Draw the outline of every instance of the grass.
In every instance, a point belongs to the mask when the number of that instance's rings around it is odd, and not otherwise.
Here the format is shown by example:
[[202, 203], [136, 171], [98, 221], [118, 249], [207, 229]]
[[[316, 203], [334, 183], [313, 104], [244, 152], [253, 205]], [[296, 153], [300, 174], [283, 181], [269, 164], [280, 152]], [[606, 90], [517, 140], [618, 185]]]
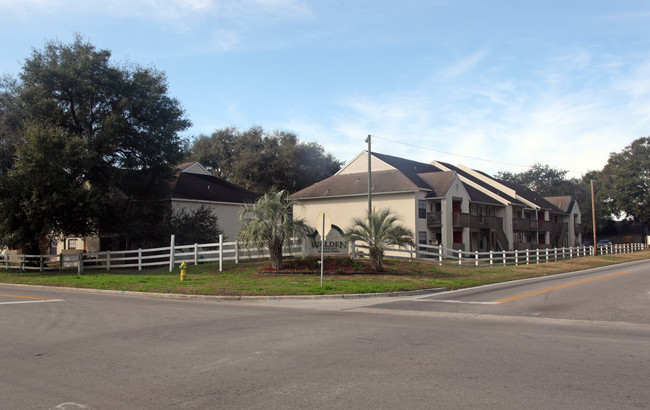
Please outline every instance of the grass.
[[[308, 272], [268, 273], [261, 272], [268, 267], [268, 262], [225, 263], [223, 272], [218, 272], [218, 264], [190, 265], [187, 270], [187, 280], [179, 281], [179, 268], [170, 273], [167, 268], [138, 271], [87, 271], [79, 277], [75, 271], [69, 270], [42, 273], [30, 271], [21, 274], [15, 271], [0, 270], [0, 283], [6, 283], [129, 291], [186, 294], [242, 296], [304, 295], [371, 293], [404, 291], [437, 288], [457, 289], [526, 278], [544, 276], [650, 258], [650, 249], [630, 254], [586, 257], [557, 262], [515, 266], [497, 266], [465, 267], [422, 262], [391, 259], [385, 259], [385, 273], [359, 273], [366, 265], [367, 261], [345, 261], [332, 268], [333, 273], [325, 273], [322, 288], [320, 284], [320, 272]], [[312, 262], [297, 260], [294, 264], [314, 266]], [[344, 265], [350, 266], [346, 273], [340, 273]]]

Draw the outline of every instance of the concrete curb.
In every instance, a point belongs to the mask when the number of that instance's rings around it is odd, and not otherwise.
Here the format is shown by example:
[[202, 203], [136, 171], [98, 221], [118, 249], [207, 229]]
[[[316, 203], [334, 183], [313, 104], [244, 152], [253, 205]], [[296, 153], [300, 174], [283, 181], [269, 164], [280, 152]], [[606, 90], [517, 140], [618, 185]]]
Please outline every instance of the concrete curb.
[[147, 292], [127, 291], [63, 287], [4, 283], [0, 283], [0, 286], [49, 290], [54, 291], [87, 293], [115, 295], [136, 296], [177, 299], [198, 299], [220, 301], [251, 300], [264, 300], [268, 299], [273, 300], [287, 299], [296, 300], [323, 299], [357, 299], [379, 297], [396, 297], [415, 296], [445, 292], [449, 290], [446, 288], [439, 288], [410, 291], [389, 292], [381, 293], [347, 294], [315, 295], [284, 295], [250, 296], [206, 295], [178, 294]]

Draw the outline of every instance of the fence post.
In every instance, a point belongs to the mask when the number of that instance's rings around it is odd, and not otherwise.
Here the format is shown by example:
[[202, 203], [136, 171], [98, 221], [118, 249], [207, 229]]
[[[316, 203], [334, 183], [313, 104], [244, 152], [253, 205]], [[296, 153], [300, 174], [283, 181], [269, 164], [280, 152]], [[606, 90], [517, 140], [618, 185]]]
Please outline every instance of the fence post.
[[515, 249], [514, 251], [515, 261], [515, 266], [518, 266], [519, 264], [519, 251]]
[[479, 264], [479, 254], [478, 250], [476, 251], [475, 252], [475, 265], [478, 266]]
[[142, 250], [140, 247], [138, 250], [138, 270], [141, 271], [142, 269]]
[[490, 250], [490, 266], [493, 266], [493, 250]]
[[106, 253], [106, 261], [107, 271], [110, 271], [110, 251], [109, 249]]
[[442, 249], [442, 245], [441, 245], [437, 247], [438, 249], [438, 254], [439, 264], [441, 267], [443, 260]]
[[221, 233], [219, 236], [219, 271], [222, 272], [223, 270], [223, 236]]
[[507, 260], [506, 251], [504, 250], [502, 251], [503, 261], [503, 266], [506, 266], [507, 264]]
[[194, 245], [194, 265], [198, 265], [198, 245], [196, 242]]
[[557, 262], [558, 260], [558, 251], [556, 247], [554, 250], [554, 261]]
[[526, 249], [526, 264], [528, 265], [530, 262], [530, 254], [529, 249]]
[[169, 266], [169, 273], [173, 272], [174, 263], [175, 255], [175, 235], [171, 235], [170, 242]]
[[78, 255], [78, 276], [82, 274], [83, 272], [83, 255], [84, 254], [80, 253]]
[[539, 248], [537, 248], [536, 251], [536, 263], [539, 264], [540, 262], [540, 255]]
[[547, 263], [549, 262], [549, 252], [548, 247], [545, 251], [546, 264]]

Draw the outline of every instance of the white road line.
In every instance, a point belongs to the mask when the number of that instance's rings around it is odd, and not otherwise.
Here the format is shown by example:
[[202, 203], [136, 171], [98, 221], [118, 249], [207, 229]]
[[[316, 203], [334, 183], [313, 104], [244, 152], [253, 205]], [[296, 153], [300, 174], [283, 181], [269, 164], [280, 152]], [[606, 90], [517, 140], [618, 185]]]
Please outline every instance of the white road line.
[[441, 300], [429, 299], [431, 300], [423, 299], [417, 299], [414, 301], [423, 302], [432, 302], [447, 303], [468, 304], [492, 305], [499, 304], [498, 302], [488, 302], [468, 301], [446, 300]]
[[36, 300], [20, 301], [4, 302], [0, 302], [0, 305], [15, 304], [35, 303], [55, 302], [60, 302], [65, 300], [62, 299], [50, 299], [46, 300]]

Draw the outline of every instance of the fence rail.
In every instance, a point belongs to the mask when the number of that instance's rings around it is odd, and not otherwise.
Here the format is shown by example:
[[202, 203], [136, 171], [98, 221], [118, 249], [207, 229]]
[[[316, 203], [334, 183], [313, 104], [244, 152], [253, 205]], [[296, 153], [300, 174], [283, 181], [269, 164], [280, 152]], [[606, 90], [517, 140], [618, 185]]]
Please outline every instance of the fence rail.
[[[237, 242], [223, 242], [223, 236], [217, 243], [185, 245], [176, 246], [173, 236], [169, 247], [120, 251], [110, 251], [91, 253], [48, 255], [28, 255], [0, 254], [0, 266], [9, 269], [50, 271], [76, 267], [80, 274], [86, 269], [96, 269], [105, 270], [131, 268], [140, 270], [149, 267], [169, 266], [170, 272], [178, 265], [183, 262], [196, 265], [200, 263], [219, 262], [219, 271], [223, 270], [223, 261], [238, 262], [269, 259], [268, 249], [245, 248]], [[575, 247], [482, 252], [451, 249], [440, 246], [420, 244], [406, 249], [392, 248], [386, 251], [386, 256], [404, 259], [468, 266], [517, 265], [543, 263], [594, 255], [595, 247]], [[645, 245], [641, 243], [621, 244], [598, 247], [598, 254], [620, 254], [633, 252], [645, 249]], [[284, 256], [307, 256], [306, 241], [295, 237], [285, 247]], [[355, 257], [367, 256], [369, 247], [352, 242], [351, 247], [351, 254]]]
[[[77, 268], [79, 274], [88, 269], [110, 270], [128, 268], [141, 270], [148, 267], [169, 266], [170, 272], [178, 265], [183, 262], [196, 265], [200, 263], [219, 262], [219, 271], [223, 271], [223, 261], [229, 261], [236, 262], [268, 259], [270, 255], [267, 249], [246, 248], [237, 242], [224, 242], [221, 235], [219, 242], [204, 244], [182, 245], [176, 246], [173, 236], [169, 247], [146, 249], [51, 255], [26, 255], [0, 254], [0, 266], [6, 269], [33, 270], [48, 271], [69, 268]], [[295, 237], [285, 246], [284, 255], [289, 256], [306, 256], [306, 242]]]
[[[420, 244], [409, 248], [392, 248], [386, 251], [386, 255], [395, 258], [433, 262], [440, 264], [471, 266], [518, 265], [544, 263], [594, 255], [595, 248], [593, 246], [587, 247], [582, 246], [557, 248], [519, 250], [511, 251], [489, 251], [485, 252], [451, 249], [440, 246]], [[630, 253], [645, 249], [645, 245], [641, 243], [621, 244], [598, 247], [598, 255]], [[368, 246], [352, 243], [352, 256], [357, 257], [364, 257], [368, 255]]]

